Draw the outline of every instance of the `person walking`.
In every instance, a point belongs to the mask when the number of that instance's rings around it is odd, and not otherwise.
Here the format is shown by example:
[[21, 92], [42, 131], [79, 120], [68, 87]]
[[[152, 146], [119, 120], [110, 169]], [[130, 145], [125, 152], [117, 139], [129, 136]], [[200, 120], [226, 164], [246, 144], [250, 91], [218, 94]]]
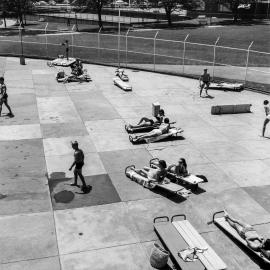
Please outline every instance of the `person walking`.
[[79, 150], [79, 145], [77, 141], [73, 141], [75, 142], [71, 142], [71, 145], [74, 150], [74, 161], [69, 169], [71, 171], [74, 166], [75, 166], [74, 173], [74, 183], [71, 184], [71, 186], [78, 186], [77, 179], [78, 181], [78, 176], [80, 177], [82, 184], [82, 191], [84, 191], [87, 187], [84, 177], [82, 173], [82, 168], [84, 165], [84, 154], [82, 150], [80, 148]]
[[270, 110], [269, 106], [269, 102], [268, 100], [264, 100], [264, 102], [263, 103], [266, 116], [265, 120], [264, 120], [262, 132], [262, 137], [264, 137], [266, 126], [269, 123], [270, 119], [270, 113], [269, 115]]
[[209, 87], [211, 78], [209, 73], [207, 71], [209, 70], [205, 69], [204, 68], [204, 73], [200, 76], [199, 80], [200, 86], [200, 96], [201, 98], [202, 91], [204, 88], [205, 86], [205, 90], [207, 96], [208, 94], [208, 92], [207, 91]]
[[14, 114], [12, 112], [10, 107], [8, 103], [8, 99], [7, 88], [4, 82], [4, 77], [0, 77], [0, 116], [1, 118], [2, 106], [4, 104], [6, 106], [9, 111], [8, 116], [13, 117], [14, 117]]

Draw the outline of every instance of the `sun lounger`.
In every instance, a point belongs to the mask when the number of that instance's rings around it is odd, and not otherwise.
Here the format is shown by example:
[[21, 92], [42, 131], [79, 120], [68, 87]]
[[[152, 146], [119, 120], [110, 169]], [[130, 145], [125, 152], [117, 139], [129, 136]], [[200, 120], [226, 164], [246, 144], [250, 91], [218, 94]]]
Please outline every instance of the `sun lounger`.
[[244, 89], [244, 84], [240, 83], [231, 83], [222, 82], [218, 83], [210, 83], [209, 88], [209, 89], [222, 90], [223, 90], [240, 91]]
[[115, 85], [119, 87], [125, 91], [132, 91], [132, 89], [131, 85], [126, 82], [122, 81], [119, 77], [115, 77], [113, 80], [114, 84]]
[[[185, 177], [178, 176], [172, 171], [173, 166], [167, 166], [170, 167], [170, 168], [167, 173], [167, 177], [174, 182], [178, 183], [185, 186], [186, 185], [192, 189], [193, 191], [197, 190], [199, 184], [204, 182], [206, 181], [201, 178], [191, 174]], [[150, 167], [152, 167], [154, 166], [158, 163], [159, 159], [158, 158], [154, 158], [149, 161]], [[175, 164], [174, 166], [176, 166]]]
[[68, 58], [70, 59], [64, 58], [57, 58], [55, 59], [47, 62], [47, 65], [51, 67], [54, 66], [59, 66], [68, 67], [75, 63], [76, 61], [76, 59], [74, 58]]
[[215, 224], [224, 231], [235, 240], [242, 244], [245, 247], [250, 251], [258, 258], [264, 261], [265, 263], [270, 264], [270, 260], [265, 257], [260, 251], [256, 251], [250, 248], [247, 243], [237, 232], [226, 220], [223, 214], [223, 216], [219, 215], [225, 212], [224, 211], [221, 211], [214, 213], [212, 222]]
[[224, 105], [212, 106], [211, 110], [211, 114], [213, 115], [228, 114], [247, 113], [249, 113], [251, 112], [250, 109], [252, 105], [250, 104], [237, 104], [235, 105]]
[[129, 81], [129, 79], [128, 75], [125, 74], [123, 69], [119, 69], [117, 68], [115, 72], [115, 75], [121, 79], [121, 80], [125, 82]]
[[[183, 270], [220, 270], [227, 269], [226, 264], [222, 260], [208, 244], [204, 239], [194, 228], [187, 219], [185, 215], [176, 215], [171, 218], [171, 223], [168, 217], [156, 217], [154, 220], [154, 229], [161, 240], [170, 253], [172, 258], [177, 265]], [[198, 259], [191, 262], [184, 261], [179, 255], [179, 252], [188, 248], [198, 248], [204, 251], [196, 253]], [[181, 217], [185, 219], [176, 221], [176, 217]]]
[[163, 134], [159, 136], [155, 136], [150, 138], [142, 138], [130, 135], [129, 138], [130, 142], [134, 143], [133, 144], [145, 142], [147, 143], [151, 143], [159, 141], [172, 137], [178, 137], [176, 136], [184, 131], [180, 128], [178, 128], [172, 127], [174, 128], [170, 128], [168, 133]]
[[174, 183], [164, 181], [163, 183], [158, 183], [155, 181], [150, 180], [146, 177], [142, 176], [135, 171], [135, 167], [136, 166], [133, 165], [129, 166], [125, 169], [125, 173], [127, 177], [145, 187], [149, 189], [158, 188], [180, 196], [184, 198], [188, 197], [190, 193], [191, 192], [182, 186]]

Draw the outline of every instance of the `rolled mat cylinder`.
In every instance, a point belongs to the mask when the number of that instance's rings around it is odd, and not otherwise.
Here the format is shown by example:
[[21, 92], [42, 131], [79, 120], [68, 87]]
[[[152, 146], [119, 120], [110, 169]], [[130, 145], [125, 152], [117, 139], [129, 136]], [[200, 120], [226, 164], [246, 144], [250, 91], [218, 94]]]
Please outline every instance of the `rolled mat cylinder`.
[[150, 262], [151, 266], [157, 269], [161, 269], [166, 266], [168, 261], [169, 255], [169, 253], [161, 247], [158, 243], [154, 243], [153, 249], [152, 249], [150, 257]]
[[250, 109], [252, 105], [253, 104], [237, 104], [235, 105], [222, 105], [212, 106], [211, 109], [211, 113], [212, 115], [229, 114], [245, 113], [249, 113], [251, 112]]

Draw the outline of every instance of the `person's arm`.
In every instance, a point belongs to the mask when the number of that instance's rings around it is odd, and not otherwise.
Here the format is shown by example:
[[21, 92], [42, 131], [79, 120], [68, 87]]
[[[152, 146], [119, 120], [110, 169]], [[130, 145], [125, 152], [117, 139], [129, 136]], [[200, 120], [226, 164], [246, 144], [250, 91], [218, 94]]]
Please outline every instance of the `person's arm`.
[[76, 164], [75, 161], [74, 161], [69, 169], [69, 170], [73, 170], [72, 169], [75, 165]]
[[269, 114], [269, 107], [267, 107], [269, 106], [265, 107], [265, 112], [267, 117]]

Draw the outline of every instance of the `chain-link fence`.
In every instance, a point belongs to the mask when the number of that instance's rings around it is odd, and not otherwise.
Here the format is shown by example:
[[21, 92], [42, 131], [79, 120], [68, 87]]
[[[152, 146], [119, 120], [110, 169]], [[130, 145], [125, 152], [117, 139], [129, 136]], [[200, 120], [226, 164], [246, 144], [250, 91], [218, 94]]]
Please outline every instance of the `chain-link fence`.
[[247, 86], [253, 87], [270, 92], [270, 53], [252, 50], [253, 43], [247, 45], [246, 49], [235, 48], [219, 45], [219, 38], [212, 44], [206, 44], [190, 42], [188, 34], [183, 40], [168, 40], [159, 38], [159, 31], [152, 33], [152, 37], [149, 33], [144, 37], [138, 36], [137, 32], [129, 31], [120, 34], [110, 34], [99, 32], [92, 33], [86, 32], [78, 32], [74, 31], [76, 26], [71, 26], [63, 31], [59, 29], [52, 30], [47, 23], [44, 29], [14, 29], [12, 33], [7, 36], [0, 36], [0, 55], [7, 55], [18, 56], [22, 54], [28, 57], [34, 57], [52, 59], [64, 53], [63, 41], [68, 40], [70, 45], [70, 52], [73, 57], [79, 58], [90, 63], [95, 63], [160, 72], [197, 77], [201, 74], [203, 68], [208, 68], [213, 78], [218, 81], [224, 80], [242, 82]]

